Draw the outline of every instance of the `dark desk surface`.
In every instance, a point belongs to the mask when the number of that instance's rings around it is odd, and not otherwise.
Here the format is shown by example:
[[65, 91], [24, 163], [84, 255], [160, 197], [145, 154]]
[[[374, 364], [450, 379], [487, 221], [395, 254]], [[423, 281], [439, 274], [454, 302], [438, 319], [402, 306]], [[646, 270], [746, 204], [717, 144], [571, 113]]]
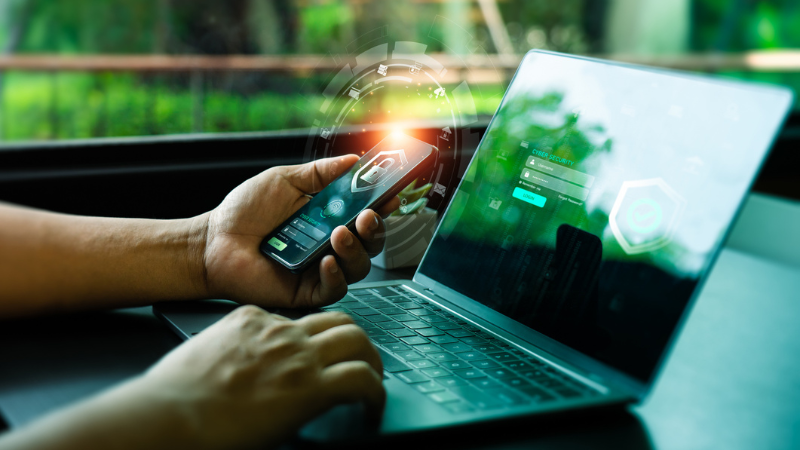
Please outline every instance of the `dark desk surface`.
[[[674, 448], [745, 449], [800, 448], [800, 267], [726, 248], [717, 264], [649, 398], [643, 404], [619, 411], [599, 411], [552, 419], [529, 419], [483, 432], [463, 432], [449, 437], [448, 447], [473, 448], [513, 448], [533, 446], [544, 448]], [[23, 424], [50, 410], [85, 397], [139, 373], [181, 342], [147, 308], [0, 323], [0, 409], [12, 428]], [[375, 268], [367, 280], [411, 277], [410, 270], [387, 272]]]

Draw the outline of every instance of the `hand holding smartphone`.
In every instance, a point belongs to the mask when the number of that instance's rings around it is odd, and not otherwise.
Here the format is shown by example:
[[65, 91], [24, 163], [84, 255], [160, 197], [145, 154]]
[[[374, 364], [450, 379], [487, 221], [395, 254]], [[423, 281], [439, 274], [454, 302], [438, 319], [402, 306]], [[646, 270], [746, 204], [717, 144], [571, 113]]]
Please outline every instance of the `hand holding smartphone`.
[[344, 225], [352, 229], [356, 218], [364, 209], [375, 209], [393, 197], [412, 181], [435, 166], [438, 156], [438, 149], [429, 144], [401, 133], [395, 132], [386, 137], [368, 152], [347, 172], [332, 182], [276, 229], [264, 238], [260, 246], [261, 252], [293, 272], [301, 272], [326, 253], [330, 247], [331, 232], [338, 226]]

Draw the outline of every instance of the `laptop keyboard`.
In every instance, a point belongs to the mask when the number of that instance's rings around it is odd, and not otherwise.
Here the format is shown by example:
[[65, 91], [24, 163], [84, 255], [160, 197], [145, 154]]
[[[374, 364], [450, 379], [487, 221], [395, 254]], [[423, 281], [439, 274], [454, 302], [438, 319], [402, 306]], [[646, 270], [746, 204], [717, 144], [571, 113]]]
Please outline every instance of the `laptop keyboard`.
[[340, 311], [351, 315], [356, 323], [363, 328], [380, 352], [385, 371], [417, 389], [423, 395], [453, 413], [465, 413], [477, 410], [494, 409], [549, 402], [564, 398], [570, 399], [598, 394], [533, 356], [529, 355], [414, 294], [398, 288], [379, 287], [367, 289], [354, 289], [349, 292], [350, 296], [333, 305], [323, 308], [327, 311]]

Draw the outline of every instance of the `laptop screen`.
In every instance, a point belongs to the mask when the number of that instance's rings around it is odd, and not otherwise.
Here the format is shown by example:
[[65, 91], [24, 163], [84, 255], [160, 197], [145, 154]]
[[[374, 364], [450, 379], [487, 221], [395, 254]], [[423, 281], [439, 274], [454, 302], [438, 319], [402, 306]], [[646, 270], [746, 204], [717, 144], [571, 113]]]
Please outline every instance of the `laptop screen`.
[[713, 81], [533, 51], [525, 57], [481, 143], [447, 211], [418, 272], [545, 335], [645, 382], [650, 378], [686, 306], [721, 243], [791, 103], [791, 96], [782, 90]]

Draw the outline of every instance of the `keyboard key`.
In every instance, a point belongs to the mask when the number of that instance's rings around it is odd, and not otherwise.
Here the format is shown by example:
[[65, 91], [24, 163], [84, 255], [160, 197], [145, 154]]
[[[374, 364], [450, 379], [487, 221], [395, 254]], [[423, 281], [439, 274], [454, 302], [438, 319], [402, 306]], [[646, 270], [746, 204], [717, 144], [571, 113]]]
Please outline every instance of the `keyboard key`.
[[501, 384], [494, 380], [489, 378], [477, 378], [473, 379], [468, 380], [479, 388], [484, 389], [497, 387], [501, 387]]
[[453, 330], [448, 330], [447, 333], [452, 336], [457, 338], [470, 337], [472, 336], [472, 333], [462, 329], [455, 329]]
[[438, 367], [438, 365], [432, 361], [427, 359], [420, 359], [416, 360], [410, 361], [408, 363], [409, 365], [419, 369], [434, 367]]
[[333, 306], [349, 307], [360, 307], [356, 305], [362, 305], [362, 307], [366, 306], [366, 304], [359, 302], [356, 298], [346, 297], [346, 298], [334, 304]]
[[383, 344], [384, 347], [388, 350], [395, 353], [403, 351], [407, 351], [410, 350], [410, 347], [404, 344], [397, 342], [393, 343]]
[[380, 336], [388, 336], [385, 331], [378, 329], [377, 327], [375, 328], [368, 328], [370, 329], [364, 328], [364, 329], [367, 335], [371, 338], [376, 338]]
[[358, 289], [354, 290], [350, 290], [347, 294], [357, 297], [369, 296], [374, 297], [374, 294], [370, 291], [366, 289]]
[[509, 361], [504, 363], [506, 367], [519, 371], [530, 370], [534, 369], [533, 368], [533, 366], [527, 363], [521, 361], [515, 360], [517, 361]]
[[499, 353], [493, 353], [489, 355], [488, 355], [491, 359], [502, 362], [509, 361], [515, 361], [517, 360], [516, 356], [512, 355], [511, 353], [505, 352], [501, 352]]
[[393, 321], [389, 322], [384, 322], [376, 324], [379, 328], [387, 330], [394, 329], [405, 329], [405, 327], [401, 324], [397, 322]]
[[436, 403], [444, 403], [462, 400], [456, 395], [448, 391], [442, 391], [440, 392], [432, 393], [427, 396]]
[[433, 367], [421, 369], [421, 372], [428, 376], [432, 378], [437, 378], [441, 377], [450, 376], [451, 372], [443, 368], [439, 367]]
[[383, 313], [388, 309], [394, 308], [394, 305], [390, 303], [383, 301], [376, 302], [378, 301], [374, 302], [370, 302], [368, 305], [372, 308], [377, 310]]
[[501, 381], [509, 386], [516, 388], [526, 387], [527, 386], [531, 386], [531, 383], [519, 377], [514, 377], [510, 378], [506, 378], [501, 380]]
[[505, 388], [494, 388], [485, 390], [484, 392], [489, 395], [500, 400], [509, 405], [518, 405], [531, 403], [531, 399], [521, 393]]
[[397, 337], [401, 338], [413, 336], [417, 336], [417, 334], [411, 330], [407, 329], [408, 328], [405, 328], [401, 329], [395, 329], [387, 330], [389, 333]]
[[377, 288], [372, 288], [370, 289], [378, 293], [379, 295], [384, 296], [393, 296], [398, 295], [398, 292], [388, 287], [375, 287]]
[[391, 373], [401, 372], [411, 370], [411, 368], [403, 362], [398, 359], [394, 356], [384, 350], [378, 349], [383, 364], [384, 370]]
[[382, 314], [378, 314], [380, 315], [376, 315], [366, 316], [367, 320], [373, 323], [392, 321], [392, 319]]
[[441, 385], [437, 384], [433, 381], [428, 381], [426, 382], [418, 383], [413, 386], [420, 392], [427, 393], [443, 391], [445, 389]]
[[455, 370], [469, 368], [471, 367], [470, 363], [465, 361], [456, 359], [451, 361], [442, 361], [438, 363], [443, 367], [451, 370]]
[[502, 351], [499, 348], [493, 345], [489, 344], [480, 344], [478, 345], [472, 345], [475, 350], [480, 351], [486, 353], [490, 353]]
[[463, 401], [451, 402], [440, 405], [452, 413], [456, 414], [472, 412], [476, 409], [466, 402]]
[[407, 302], [395, 302], [395, 306], [399, 308], [401, 308], [405, 310], [412, 309], [418, 309], [421, 307], [420, 306], [413, 302], [409, 301]]
[[451, 322], [447, 322], [437, 325], [437, 328], [444, 330], [450, 330], [461, 329], [461, 327]]
[[395, 302], [399, 301], [401, 302], [409, 300], [404, 296], [402, 295], [395, 294], [394, 295], [390, 295], [384, 296], [385, 299], [394, 303]]
[[442, 335], [444, 336], [434, 336], [430, 337], [431, 341], [437, 344], [442, 344], [457, 343], [458, 341], [454, 338], [450, 337], [452, 336]]
[[366, 316], [380, 314], [380, 312], [372, 308], [357, 308], [351, 310], [352, 312], [361, 316]]
[[526, 355], [520, 358], [521, 359], [529, 364], [533, 365], [536, 368], [540, 369], [547, 366], [544, 362], [535, 357]]
[[445, 377], [435, 378], [435, 382], [445, 387], [450, 388], [457, 386], [465, 386], [469, 384], [466, 381], [457, 377], [449, 376], [450, 377]]
[[456, 386], [451, 388], [451, 391], [481, 409], [490, 409], [504, 406], [504, 402], [501, 400], [485, 393], [471, 386]]
[[364, 297], [360, 297], [359, 300], [363, 302], [367, 303], [371, 305], [377, 303], [387, 303], [382, 299], [381, 298], [374, 296], [366, 296]]
[[486, 373], [490, 376], [496, 378], [509, 378], [517, 376], [509, 370], [502, 368], [494, 368], [486, 370]]
[[427, 356], [431, 359], [439, 362], [446, 361], [451, 361], [455, 360], [458, 361], [457, 357], [449, 353], [445, 352], [440, 352], [436, 353], [429, 353]]
[[441, 352], [442, 348], [434, 344], [431, 344], [427, 343], [429, 344], [415, 345], [413, 346], [414, 350], [424, 353], [428, 353]]
[[546, 380], [550, 378], [550, 376], [542, 370], [535, 369], [531, 370], [521, 371], [521, 375], [527, 379], [533, 380], [538, 382], [538, 380]]
[[373, 341], [379, 344], [388, 344], [395, 343], [399, 342], [396, 339], [389, 336], [377, 336], [372, 338]]
[[426, 344], [430, 342], [428, 339], [418, 336], [413, 336], [409, 337], [402, 337], [401, 340], [402, 341], [407, 344], [412, 345]]
[[435, 313], [426, 309], [412, 309], [407, 311], [408, 313], [413, 314], [417, 316], [435, 316]]
[[429, 378], [418, 371], [414, 370], [410, 371], [399, 372], [394, 374], [396, 377], [409, 384], [419, 383], [429, 381]]
[[549, 393], [542, 389], [531, 386], [528, 386], [519, 388], [522, 392], [529, 396], [534, 400], [538, 402], [542, 402], [551, 401], [557, 398]]
[[417, 317], [409, 314], [399, 314], [397, 315], [392, 315], [391, 318], [399, 322], [417, 321]]
[[455, 375], [465, 379], [485, 377], [485, 374], [481, 371], [477, 369], [473, 368], [458, 370], [453, 372]]
[[426, 321], [426, 322], [434, 324], [441, 323], [446, 323], [449, 321], [448, 320], [437, 315], [430, 315], [428, 316], [419, 316], [420, 320]]
[[444, 348], [449, 351], [453, 352], [457, 352], [472, 351], [473, 349], [469, 346], [465, 344], [459, 342], [459, 343], [448, 344], [441, 346]]
[[480, 338], [474, 337], [464, 337], [466, 338], [461, 338], [461, 341], [465, 343], [474, 347], [481, 345], [485, 345], [486, 341]]
[[425, 322], [421, 321], [416, 320], [418, 321], [412, 321], [404, 322], [403, 324], [407, 327], [412, 329], [429, 328], [430, 326], [431, 325]]
[[384, 314], [389, 315], [406, 314], [405, 311], [392, 305], [391, 306], [390, 308], [381, 308], [380, 311]]
[[398, 352], [397, 355], [407, 361], [410, 361], [420, 359], [424, 359], [425, 357], [419, 353], [418, 353], [414, 351], [401, 351], [403, 352]]
[[478, 352], [470, 351], [469, 352], [465, 352], [457, 353], [456, 355], [463, 359], [468, 360], [478, 360], [483, 359], [486, 357], [484, 355]]
[[496, 367], [500, 367], [500, 366], [497, 362], [490, 360], [479, 360], [477, 361], [472, 361], [472, 364], [476, 367], [482, 369], [487, 369]]
[[423, 336], [427, 337], [445, 335], [443, 334], [445, 333], [435, 328], [422, 328], [424, 329], [419, 329], [415, 330], [416, 332], [422, 336]]

